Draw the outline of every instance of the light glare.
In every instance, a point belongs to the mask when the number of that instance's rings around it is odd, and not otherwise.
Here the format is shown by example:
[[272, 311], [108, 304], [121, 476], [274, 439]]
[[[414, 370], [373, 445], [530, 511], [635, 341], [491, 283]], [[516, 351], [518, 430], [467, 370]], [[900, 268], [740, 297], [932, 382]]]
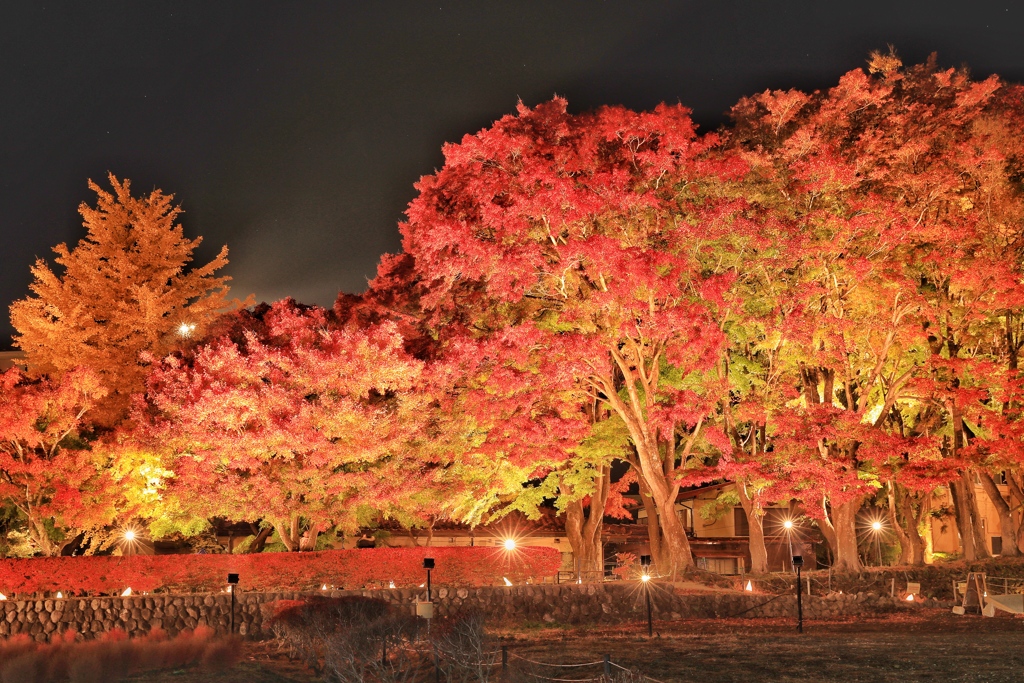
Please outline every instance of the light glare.
[[517, 544], [515, 540], [511, 538], [509, 538], [504, 541], [504, 546], [505, 550], [510, 551], [515, 550]]

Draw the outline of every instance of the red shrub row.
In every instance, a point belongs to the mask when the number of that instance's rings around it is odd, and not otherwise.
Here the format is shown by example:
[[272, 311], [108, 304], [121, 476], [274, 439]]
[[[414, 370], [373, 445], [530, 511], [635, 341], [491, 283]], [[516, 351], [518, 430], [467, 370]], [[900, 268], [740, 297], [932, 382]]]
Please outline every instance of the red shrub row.
[[115, 557], [94, 556], [0, 560], [0, 592], [8, 595], [61, 591], [66, 595], [76, 594], [119, 593], [130, 586], [134, 593], [157, 591], [207, 591], [224, 589], [228, 572], [240, 575], [240, 590], [295, 590], [320, 588], [325, 584], [333, 588], [346, 589], [387, 586], [392, 582], [398, 588], [417, 586], [424, 582], [423, 558], [434, 557], [436, 565], [431, 577], [435, 584], [476, 586], [502, 584], [504, 576], [515, 583], [556, 575], [561, 561], [560, 553], [554, 548], [521, 548], [511, 552], [499, 548], [472, 547], [468, 548], [384, 548], [337, 550], [318, 552], [228, 555], [208, 554]]

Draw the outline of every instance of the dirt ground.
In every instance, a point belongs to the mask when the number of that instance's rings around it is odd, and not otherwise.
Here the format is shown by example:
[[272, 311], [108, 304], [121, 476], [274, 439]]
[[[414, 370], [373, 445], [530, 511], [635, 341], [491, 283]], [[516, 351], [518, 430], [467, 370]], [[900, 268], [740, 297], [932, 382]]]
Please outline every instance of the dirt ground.
[[[789, 683], [819, 681], [906, 683], [925, 681], [1002, 683], [1024, 681], [1024, 619], [1006, 618], [958, 617], [932, 609], [915, 615], [865, 620], [807, 622], [804, 634], [796, 634], [792, 620], [704, 620], [654, 624], [658, 636], [647, 639], [646, 623], [586, 628], [529, 628], [498, 632], [513, 655], [550, 663], [594, 662], [609, 654], [612, 661], [663, 682], [736, 683]], [[318, 679], [279, 650], [274, 643], [246, 643], [241, 662], [233, 669], [220, 671], [170, 671], [130, 679], [158, 683], [310, 683]], [[552, 678], [586, 679], [600, 674], [600, 667], [573, 669], [533, 669]]]

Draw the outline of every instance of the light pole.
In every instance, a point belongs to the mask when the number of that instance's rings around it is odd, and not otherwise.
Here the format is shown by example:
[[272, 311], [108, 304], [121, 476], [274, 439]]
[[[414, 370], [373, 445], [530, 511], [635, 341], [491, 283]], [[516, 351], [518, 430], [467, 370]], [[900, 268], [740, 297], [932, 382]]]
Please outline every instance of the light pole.
[[229, 573], [227, 576], [228, 590], [230, 594], [230, 634], [234, 635], [235, 607], [235, 589], [239, 581], [239, 574], [235, 573]]
[[797, 575], [796, 586], [797, 600], [798, 618], [797, 633], [803, 633], [802, 596], [801, 571], [803, 563], [803, 559], [801, 555], [792, 556], [792, 565], [795, 567]]
[[423, 561], [423, 566], [426, 571], [426, 573], [427, 602], [431, 603], [431, 570], [435, 568], [435, 559], [427, 557]]
[[878, 560], [878, 565], [882, 567], [882, 559], [880, 549], [880, 540], [879, 538], [882, 528], [881, 522], [876, 520], [870, 525], [873, 532]]
[[[790, 519], [786, 519], [783, 523], [784, 528], [787, 536], [789, 553], [789, 558], [794, 558], [793, 552], [792, 541], [792, 531], [794, 526], [794, 522]], [[794, 567], [791, 561], [791, 571]]]
[[642, 572], [641, 578], [642, 586], [645, 594], [647, 614], [648, 632], [649, 638], [653, 637], [653, 623], [652, 608], [650, 592], [650, 585], [651, 577], [650, 572], [651, 556], [641, 556]]

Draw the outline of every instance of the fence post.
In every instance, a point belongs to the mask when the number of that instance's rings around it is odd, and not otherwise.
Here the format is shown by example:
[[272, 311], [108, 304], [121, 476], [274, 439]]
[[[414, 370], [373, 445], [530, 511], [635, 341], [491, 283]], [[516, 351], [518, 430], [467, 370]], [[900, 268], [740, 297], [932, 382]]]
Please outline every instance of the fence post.
[[604, 675], [609, 676], [611, 675], [610, 654], [605, 654], [603, 658], [603, 663]]
[[501, 645], [502, 663], [502, 670], [507, 672], [508, 666], [508, 645]]

